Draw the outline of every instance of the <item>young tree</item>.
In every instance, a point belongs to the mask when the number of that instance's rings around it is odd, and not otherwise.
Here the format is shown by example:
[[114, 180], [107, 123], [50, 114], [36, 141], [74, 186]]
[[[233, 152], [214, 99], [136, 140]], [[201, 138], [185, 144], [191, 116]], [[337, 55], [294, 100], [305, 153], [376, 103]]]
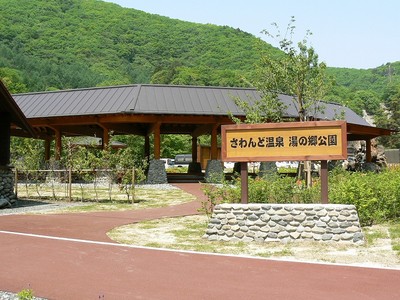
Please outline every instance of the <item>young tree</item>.
[[317, 112], [324, 109], [320, 102], [332, 86], [333, 80], [326, 74], [326, 63], [318, 61], [318, 56], [313, 47], [308, 45], [308, 39], [312, 32], [308, 31], [302, 41], [295, 44], [293, 40], [295, 28], [295, 19], [292, 17], [283, 36], [277, 24], [273, 22], [272, 26], [276, 29], [277, 33], [273, 34], [266, 30], [261, 31], [266, 35], [273, 40], [278, 40], [279, 48], [282, 52], [282, 55], [278, 57], [273, 53], [266, 51], [260, 50], [261, 57], [259, 62], [256, 66], [256, 71], [254, 77], [248, 81], [261, 93], [261, 99], [255, 102], [252, 106], [241, 99], [235, 99], [236, 104], [240, 106], [246, 114], [246, 123], [274, 122], [280, 122], [285, 108], [278, 98], [278, 94], [285, 94], [291, 96], [293, 104], [298, 113], [298, 120], [305, 121], [313, 118]]
[[279, 48], [284, 52], [283, 56], [277, 59], [266, 53], [262, 55], [260, 63], [257, 69], [257, 76], [256, 87], [262, 91], [271, 91], [292, 96], [293, 103], [298, 113], [298, 117], [300, 121], [305, 121], [314, 116], [316, 112], [322, 109], [320, 101], [331, 87], [332, 81], [326, 73], [326, 63], [318, 61], [318, 56], [313, 47], [308, 45], [308, 39], [312, 32], [308, 31], [302, 41], [298, 42], [296, 46], [292, 39], [295, 28], [295, 20], [293, 16], [288, 24], [284, 37], [281, 33], [277, 24], [272, 24], [278, 32], [274, 35], [267, 30], [263, 30], [264, 34], [273, 39], [279, 39]]
[[[308, 39], [312, 32], [308, 31], [302, 41], [295, 44], [293, 40], [295, 28], [295, 19], [292, 17], [283, 36], [276, 22], [272, 24], [278, 33], [274, 34], [266, 30], [261, 31], [270, 38], [274, 40], [278, 40], [279, 48], [282, 52], [281, 56], [277, 57], [269, 52], [262, 51], [260, 60], [257, 66], [254, 78], [251, 84], [261, 93], [261, 100], [254, 101], [254, 105], [249, 105], [248, 102], [239, 99], [235, 99], [236, 104], [243, 109], [246, 115], [245, 122], [249, 123], [272, 122], [278, 122], [282, 121], [283, 113], [285, 108], [278, 98], [278, 94], [285, 94], [291, 96], [293, 105], [297, 112], [299, 121], [306, 121], [312, 119], [317, 113], [323, 111], [323, 106], [320, 102], [332, 85], [333, 81], [326, 73], [326, 64], [318, 61], [318, 56], [313, 47], [308, 45]], [[233, 119], [237, 122], [241, 120]]]

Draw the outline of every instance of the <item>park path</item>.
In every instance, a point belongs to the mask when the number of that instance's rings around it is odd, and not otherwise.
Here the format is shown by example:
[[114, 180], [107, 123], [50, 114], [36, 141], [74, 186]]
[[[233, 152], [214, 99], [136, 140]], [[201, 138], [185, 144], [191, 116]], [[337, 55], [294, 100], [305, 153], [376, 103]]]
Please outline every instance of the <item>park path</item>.
[[[195, 214], [199, 205], [199, 200], [189, 203], [170, 207], [136, 211], [46, 215], [13, 215], [0, 217], [0, 248], [2, 255], [0, 273], [0, 290], [17, 292], [26, 288], [32, 288], [36, 295], [52, 299], [329, 299], [400, 299], [400, 271], [395, 270], [287, 262], [271, 260], [153, 249], [115, 244], [107, 237], [106, 232], [116, 226], [155, 218]], [[191, 188], [194, 194], [200, 191], [199, 186], [183, 186], [188, 192]]]

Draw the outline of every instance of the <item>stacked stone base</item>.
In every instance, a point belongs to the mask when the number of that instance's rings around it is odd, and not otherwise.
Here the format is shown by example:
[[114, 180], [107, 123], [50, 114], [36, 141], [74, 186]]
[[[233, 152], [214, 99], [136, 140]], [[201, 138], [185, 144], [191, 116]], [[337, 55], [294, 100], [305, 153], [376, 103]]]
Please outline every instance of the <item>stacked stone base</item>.
[[165, 162], [161, 160], [151, 160], [149, 166], [146, 183], [149, 184], [164, 184], [168, 183], [166, 170], [165, 167]]
[[211, 241], [260, 242], [279, 241], [284, 242], [308, 240], [309, 241], [327, 241], [342, 242], [363, 243], [364, 239], [356, 209], [354, 205], [316, 204], [220, 204], [215, 207], [206, 232], [204, 237]]
[[14, 192], [14, 175], [10, 167], [0, 167], [0, 208], [10, 207], [10, 206], [14, 205], [17, 201], [17, 197]]

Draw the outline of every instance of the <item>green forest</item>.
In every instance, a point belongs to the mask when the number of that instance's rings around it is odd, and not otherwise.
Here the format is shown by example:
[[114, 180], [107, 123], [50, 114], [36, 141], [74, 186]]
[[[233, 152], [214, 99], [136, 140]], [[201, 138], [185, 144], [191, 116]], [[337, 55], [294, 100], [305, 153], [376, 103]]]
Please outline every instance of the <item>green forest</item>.
[[[277, 48], [244, 31], [226, 26], [192, 23], [152, 14], [133, 9], [123, 8], [118, 5], [97, 0], [0, 0], [0, 76], [12, 93], [26, 92], [139, 83], [207, 85], [212, 86], [248, 86], [254, 76], [254, 66], [259, 60], [261, 54], [267, 52], [278, 59], [284, 54]], [[397, 93], [394, 87], [400, 85], [400, 75], [396, 73], [400, 68], [400, 62], [392, 62], [372, 69], [327, 68], [328, 74], [334, 78], [335, 85], [324, 100], [345, 104], [361, 115], [363, 110], [373, 115], [381, 115], [380, 120], [385, 124], [380, 103], [387, 103], [392, 95]], [[266, 27], [273, 20], [266, 20]]]

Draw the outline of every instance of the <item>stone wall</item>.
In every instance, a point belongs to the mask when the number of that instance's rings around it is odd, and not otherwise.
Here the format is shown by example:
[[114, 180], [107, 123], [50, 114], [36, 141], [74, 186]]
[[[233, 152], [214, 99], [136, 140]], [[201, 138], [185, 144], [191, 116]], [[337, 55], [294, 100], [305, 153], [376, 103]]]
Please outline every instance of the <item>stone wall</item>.
[[0, 167], [0, 208], [9, 207], [16, 203], [17, 199], [17, 198], [14, 192], [14, 175], [10, 167]]
[[206, 232], [204, 237], [211, 241], [240, 241], [249, 242], [254, 241], [258, 242], [279, 241], [285, 242], [301, 240], [326, 241], [362, 243], [363, 237], [356, 208], [352, 205], [318, 204], [220, 204], [215, 207]]

